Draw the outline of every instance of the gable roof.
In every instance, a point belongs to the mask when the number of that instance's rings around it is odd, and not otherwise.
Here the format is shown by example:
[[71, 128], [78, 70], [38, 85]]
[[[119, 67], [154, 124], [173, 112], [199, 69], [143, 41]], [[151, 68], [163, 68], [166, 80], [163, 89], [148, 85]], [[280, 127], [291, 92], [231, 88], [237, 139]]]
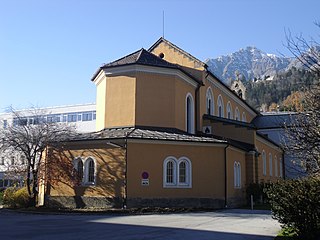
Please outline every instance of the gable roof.
[[201, 66], [206, 67], [206, 64], [189, 53], [185, 51], [176, 45], [162, 37], [152, 45], [148, 50], [150, 52], [154, 50], [161, 42], [163, 42], [167, 44], [184, 55], [185, 55], [194, 61], [198, 62]]

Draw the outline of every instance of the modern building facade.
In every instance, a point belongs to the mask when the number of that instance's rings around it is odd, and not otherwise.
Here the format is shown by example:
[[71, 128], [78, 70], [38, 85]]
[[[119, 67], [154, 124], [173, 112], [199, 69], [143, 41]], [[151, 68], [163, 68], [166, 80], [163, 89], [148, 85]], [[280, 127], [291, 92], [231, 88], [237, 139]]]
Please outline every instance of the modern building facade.
[[[37, 124], [37, 122], [42, 121], [60, 123], [66, 123], [75, 126], [76, 130], [81, 133], [86, 132], [91, 132], [95, 131], [96, 119], [96, 104], [84, 104], [80, 105], [61, 106], [44, 108], [33, 109], [29, 109], [21, 110], [17, 111], [19, 118], [15, 117], [12, 112], [0, 113], [0, 128], [6, 128], [10, 125], [33, 124]], [[23, 177], [16, 174], [9, 174], [10, 168], [21, 169], [21, 171], [26, 164], [25, 158], [17, 154], [8, 156], [3, 154], [0, 157], [0, 188], [3, 188], [11, 186], [15, 184], [19, 184], [23, 181]], [[35, 115], [35, 112], [42, 113]], [[40, 114], [42, 119], [39, 119]]]
[[[275, 181], [283, 177], [284, 170], [282, 149], [273, 140], [258, 132], [253, 120], [260, 117], [260, 113], [256, 111], [212, 74], [204, 63], [164, 38], [160, 38], [149, 50], [142, 49], [101, 67], [96, 71], [91, 80], [97, 86], [96, 107], [96, 132], [85, 133], [71, 141], [63, 143], [64, 149], [61, 153], [51, 149], [43, 162], [47, 169], [40, 184], [39, 204], [54, 207], [141, 207], [148, 206], [171, 207], [201, 207], [222, 208], [226, 206], [239, 206], [246, 202], [246, 186], [251, 183]], [[58, 168], [61, 162], [70, 167]]]

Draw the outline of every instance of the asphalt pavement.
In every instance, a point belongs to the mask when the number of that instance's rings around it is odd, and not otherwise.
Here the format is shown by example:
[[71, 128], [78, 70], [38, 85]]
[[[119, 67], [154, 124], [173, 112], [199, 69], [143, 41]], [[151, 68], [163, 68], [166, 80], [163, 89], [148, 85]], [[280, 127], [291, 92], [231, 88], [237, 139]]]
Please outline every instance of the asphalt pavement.
[[61, 214], [45, 213], [38, 214], [24, 213], [2, 209], [0, 211], [0, 240], [36, 239], [47, 240], [89, 239], [136, 240], [147, 239], [176, 240], [189, 240], [198, 239], [202, 240], [225, 239], [231, 240], [250, 239], [272, 239], [276, 236], [280, 229], [280, 225], [277, 221], [272, 219], [270, 211], [233, 209], [210, 212], [179, 213], [173, 214], [155, 214], [135, 215], [113, 214]]

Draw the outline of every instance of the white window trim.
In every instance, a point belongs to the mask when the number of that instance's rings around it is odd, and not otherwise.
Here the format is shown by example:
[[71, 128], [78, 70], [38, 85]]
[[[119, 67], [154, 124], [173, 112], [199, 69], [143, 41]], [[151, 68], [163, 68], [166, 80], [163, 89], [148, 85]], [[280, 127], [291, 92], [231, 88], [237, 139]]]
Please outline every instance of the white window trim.
[[210, 86], [207, 90], [206, 97], [206, 112], [207, 114], [208, 106], [208, 102], [210, 98], [211, 101], [210, 111], [209, 115], [214, 115], [215, 106], [214, 97], [211, 87]]
[[278, 165], [277, 156], [274, 157], [275, 167], [275, 177], [278, 177], [279, 176], [278, 171]]
[[279, 174], [280, 178], [283, 178], [283, 165], [282, 158], [280, 158], [280, 176]]
[[[82, 186], [93, 185], [93, 186], [96, 185], [96, 180], [97, 166], [95, 158], [94, 158], [90, 156], [85, 159], [85, 160], [81, 157], [76, 157], [73, 161], [73, 165], [75, 170], [78, 171], [78, 165], [79, 161], [82, 161], [83, 165], [83, 177], [81, 181], [81, 184]], [[89, 174], [89, 160], [92, 159], [94, 163], [94, 182], [88, 182]]]
[[192, 97], [191, 93], [187, 93], [185, 100], [185, 128], [188, 133], [188, 106], [187, 102], [189, 97], [191, 100], [191, 107], [190, 125], [190, 129], [189, 133], [194, 134], [195, 130], [195, 109], [193, 95]]
[[[231, 119], [233, 119], [232, 105], [231, 105], [230, 101], [228, 101], [227, 106], [227, 118]], [[228, 116], [230, 112], [230, 118]]]
[[273, 176], [273, 167], [272, 160], [273, 162], [272, 156], [271, 152], [270, 154], [269, 152], [269, 175], [272, 176]]
[[[186, 157], [181, 157], [178, 159], [172, 156], [169, 156], [164, 160], [163, 165], [163, 188], [192, 188], [192, 164], [190, 160]], [[182, 162], [186, 162], [186, 183], [180, 183], [179, 180], [179, 164]], [[173, 183], [167, 183], [167, 163], [171, 161], [174, 163], [173, 166]]]
[[248, 121], [246, 119], [246, 113], [244, 111], [242, 114], [242, 121], [244, 122]]
[[240, 189], [241, 187], [241, 166], [240, 162], [236, 162], [235, 160], [234, 165], [234, 188]]
[[[221, 95], [222, 94], [220, 94], [217, 99], [217, 115], [218, 117], [222, 117], [223, 119], [224, 115], [224, 104], [223, 99]], [[221, 116], [219, 116], [219, 109], [221, 106]]]
[[240, 112], [238, 107], [235, 108], [235, 113], [234, 120], [240, 121]]
[[264, 150], [262, 152], [263, 169], [263, 176], [264, 176], [268, 175], [265, 173], [267, 173], [266, 169], [267, 165], [266, 160], [266, 154]]
[[[163, 163], [163, 187], [166, 188], [171, 187], [175, 187], [177, 183], [176, 181], [177, 177], [176, 175], [177, 171], [177, 159], [175, 157], [171, 156], [170, 156], [166, 158]], [[173, 183], [168, 183], [167, 180], [167, 165], [171, 160], [173, 163]]]
[[[84, 162], [84, 184], [87, 185], [94, 185], [96, 184], [96, 180], [97, 166], [95, 158], [94, 158], [90, 156], [89, 158], [88, 156]], [[93, 160], [94, 166], [94, 181], [92, 182], [87, 181], [89, 180], [89, 161], [92, 160]]]

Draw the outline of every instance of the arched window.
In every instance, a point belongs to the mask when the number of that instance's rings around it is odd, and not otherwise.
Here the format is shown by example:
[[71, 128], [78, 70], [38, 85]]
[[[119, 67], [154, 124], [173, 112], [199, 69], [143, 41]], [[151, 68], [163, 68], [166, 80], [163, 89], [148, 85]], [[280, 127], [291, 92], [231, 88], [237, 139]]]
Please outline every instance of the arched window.
[[234, 162], [234, 187], [237, 188], [241, 188], [241, 166], [240, 162]]
[[89, 158], [88, 160], [87, 158], [87, 182], [90, 183], [94, 183], [95, 181], [95, 165], [93, 159]]
[[242, 121], [244, 122], [248, 121], [246, 119], [246, 115], [244, 111], [242, 114]]
[[282, 158], [280, 158], [280, 177], [283, 178], [283, 165]]
[[224, 105], [223, 100], [221, 95], [219, 95], [218, 98], [217, 107], [218, 105], [218, 111], [217, 113], [218, 117], [224, 117]]
[[236, 107], [235, 112], [235, 120], [240, 121], [240, 113], [238, 107]]
[[272, 161], [272, 155], [273, 154], [269, 153], [269, 175], [272, 176], [273, 174], [273, 167], [272, 164], [273, 166]]
[[207, 89], [206, 98], [206, 113], [210, 115], [214, 115], [214, 99], [212, 91], [210, 87]]
[[186, 97], [186, 131], [189, 133], [194, 133], [194, 103], [192, 95], [189, 92]]
[[266, 154], [264, 150], [263, 150], [262, 154], [263, 168], [263, 175], [266, 176], [266, 169], [267, 165], [266, 160]]
[[233, 118], [232, 113], [232, 109], [230, 101], [227, 103], [227, 117], [228, 119], [232, 119]]
[[83, 179], [83, 163], [81, 159], [80, 158], [77, 164], [77, 172], [78, 176], [82, 183]]
[[164, 160], [163, 167], [163, 175], [164, 173], [163, 180], [163, 187], [168, 188], [168, 187], [181, 188], [187, 188], [191, 187], [191, 178], [192, 180], [191, 173], [192, 175], [191, 168], [191, 162], [188, 158], [184, 157], [179, 158], [178, 160], [174, 157], [169, 157]]
[[277, 157], [276, 155], [274, 160], [275, 164], [275, 176], [278, 177], [278, 164]]

